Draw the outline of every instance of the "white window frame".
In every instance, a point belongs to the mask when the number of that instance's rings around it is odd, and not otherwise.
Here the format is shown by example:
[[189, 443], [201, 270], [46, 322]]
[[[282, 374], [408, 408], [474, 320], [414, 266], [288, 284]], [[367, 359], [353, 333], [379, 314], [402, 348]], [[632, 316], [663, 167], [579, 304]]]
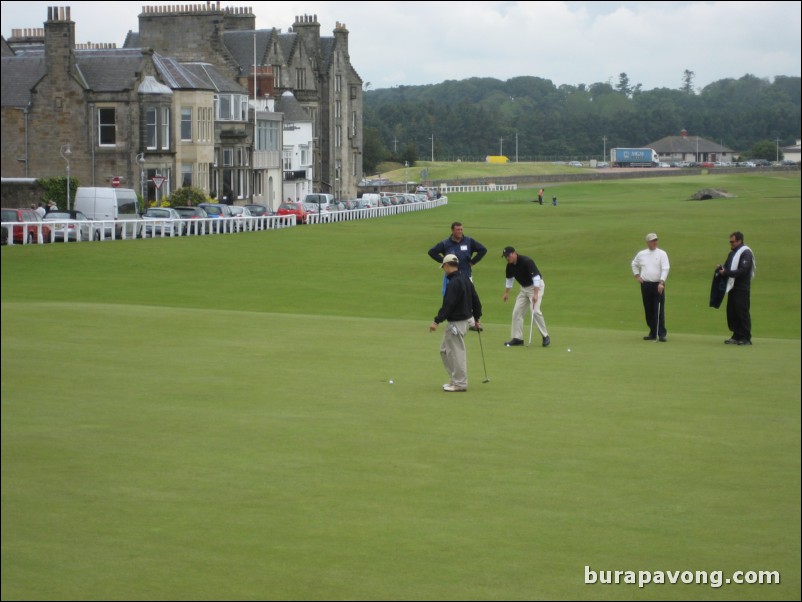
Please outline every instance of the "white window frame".
[[[99, 106], [97, 110], [98, 136], [98, 146], [105, 147], [117, 147], [117, 135], [116, 116], [117, 112], [116, 107], [110, 106]], [[108, 112], [111, 111], [111, 115], [114, 121], [110, 123], [101, 121], [102, 112]], [[111, 130], [111, 135], [114, 139], [113, 142], [103, 142], [104, 134], [108, 134]]]

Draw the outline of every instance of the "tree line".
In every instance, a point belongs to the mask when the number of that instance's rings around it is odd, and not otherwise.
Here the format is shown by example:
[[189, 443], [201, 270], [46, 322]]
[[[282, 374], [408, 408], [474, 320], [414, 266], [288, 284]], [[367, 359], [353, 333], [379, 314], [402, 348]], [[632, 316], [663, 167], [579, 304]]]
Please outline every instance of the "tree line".
[[406, 161], [429, 160], [433, 152], [435, 161], [482, 161], [488, 155], [502, 154], [521, 161], [539, 161], [603, 159], [605, 147], [641, 147], [667, 136], [678, 135], [683, 128], [691, 135], [715, 141], [747, 157], [763, 158], [760, 153], [793, 144], [802, 131], [800, 89], [800, 77], [777, 76], [771, 81], [747, 74], [738, 79], [722, 79], [696, 91], [693, 86], [694, 72], [685, 70], [681, 88], [644, 90], [640, 84], [631, 85], [626, 73], [620, 74], [618, 84], [604, 83], [555, 86], [551, 81], [530, 75], [509, 79], [477, 78], [420, 86], [405, 86], [372, 90], [365, 83], [363, 165], [364, 173], [371, 173], [382, 160]]

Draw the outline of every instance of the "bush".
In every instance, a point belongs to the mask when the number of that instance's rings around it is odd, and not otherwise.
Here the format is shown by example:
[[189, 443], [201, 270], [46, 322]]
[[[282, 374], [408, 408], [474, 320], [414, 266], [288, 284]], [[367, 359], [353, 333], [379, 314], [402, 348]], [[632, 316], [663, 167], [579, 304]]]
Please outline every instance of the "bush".
[[[67, 208], [67, 197], [66, 193], [67, 177], [53, 177], [51, 178], [41, 178], [37, 179], [37, 183], [42, 187], [44, 191], [41, 200], [46, 203], [51, 200], [55, 201], [60, 208]], [[70, 195], [71, 201], [74, 201], [76, 191], [78, 187], [78, 180], [74, 177], [70, 177]]]
[[172, 193], [167, 200], [167, 206], [183, 206], [194, 205], [196, 206], [201, 203], [211, 202], [208, 196], [203, 190], [196, 187], [190, 186], [180, 188]]

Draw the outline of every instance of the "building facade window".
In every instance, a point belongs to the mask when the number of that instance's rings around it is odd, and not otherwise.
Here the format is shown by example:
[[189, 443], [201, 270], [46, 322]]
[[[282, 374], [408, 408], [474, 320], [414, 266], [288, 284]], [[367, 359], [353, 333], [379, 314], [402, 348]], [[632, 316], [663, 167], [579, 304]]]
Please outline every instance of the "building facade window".
[[309, 147], [304, 145], [299, 147], [300, 157], [300, 166], [310, 166], [310, 160]]
[[188, 187], [193, 185], [193, 164], [181, 164], [181, 187]]
[[285, 147], [282, 154], [283, 158], [283, 169], [286, 171], [290, 171], [293, 169], [292, 162], [292, 147]]
[[193, 119], [193, 112], [192, 107], [181, 107], [181, 141], [192, 141]]
[[357, 133], [357, 112], [353, 110], [351, 118], [351, 137], [355, 137]]
[[170, 109], [166, 107], [161, 107], [160, 116], [161, 146], [162, 150], [170, 150]]
[[274, 121], [261, 120], [257, 122], [257, 129], [256, 150], [261, 151], [278, 151], [280, 148], [279, 144], [281, 139], [279, 126], [279, 122]]
[[306, 74], [305, 69], [301, 68], [296, 68], [296, 89], [306, 89]]
[[282, 69], [281, 65], [273, 65], [272, 68], [274, 76], [274, 87], [281, 87], [282, 77]]
[[215, 96], [215, 116], [217, 121], [247, 121], [248, 111], [248, 96], [239, 94], [219, 94]]
[[116, 146], [116, 109], [112, 107], [98, 107], [98, 140], [100, 146]]
[[163, 150], [169, 150], [170, 146], [169, 126], [170, 116], [170, 110], [166, 107], [159, 108], [155, 107], [148, 107], [145, 109], [146, 119], [146, 148], [153, 150], [160, 148]]
[[342, 146], [342, 126], [338, 125], [336, 126], [335, 127], [335, 147], [339, 147], [338, 148]]
[[342, 104], [340, 100], [339, 99], [335, 101], [335, 118], [337, 119], [341, 119], [342, 115]]
[[146, 110], [146, 148], [152, 150], [157, 148], [157, 109], [154, 107], [148, 107]]

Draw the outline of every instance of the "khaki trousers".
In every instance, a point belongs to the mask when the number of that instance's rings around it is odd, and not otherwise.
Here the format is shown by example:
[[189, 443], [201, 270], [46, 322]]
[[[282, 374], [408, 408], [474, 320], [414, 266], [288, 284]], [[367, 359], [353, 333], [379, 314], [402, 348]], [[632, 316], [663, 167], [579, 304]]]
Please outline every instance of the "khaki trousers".
[[468, 320], [461, 321], [449, 321], [446, 325], [440, 349], [440, 353], [443, 364], [450, 378], [450, 383], [455, 386], [463, 388], [467, 388], [468, 384], [467, 375], [467, 357], [464, 339], [468, 326]]
[[[516, 299], [513, 311], [512, 322], [512, 339], [524, 340], [523, 332], [524, 328], [525, 318], [531, 312], [532, 304], [532, 298], [534, 294], [535, 285], [527, 287], [521, 287], [520, 291]], [[535, 305], [534, 314], [534, 321], [542, 337], [547, 337], [548, 333], [543, 315], [540, 308], [544, 296], [545, 286], [545, 282], [541, 279], [539, 290], [538, 299]]]

